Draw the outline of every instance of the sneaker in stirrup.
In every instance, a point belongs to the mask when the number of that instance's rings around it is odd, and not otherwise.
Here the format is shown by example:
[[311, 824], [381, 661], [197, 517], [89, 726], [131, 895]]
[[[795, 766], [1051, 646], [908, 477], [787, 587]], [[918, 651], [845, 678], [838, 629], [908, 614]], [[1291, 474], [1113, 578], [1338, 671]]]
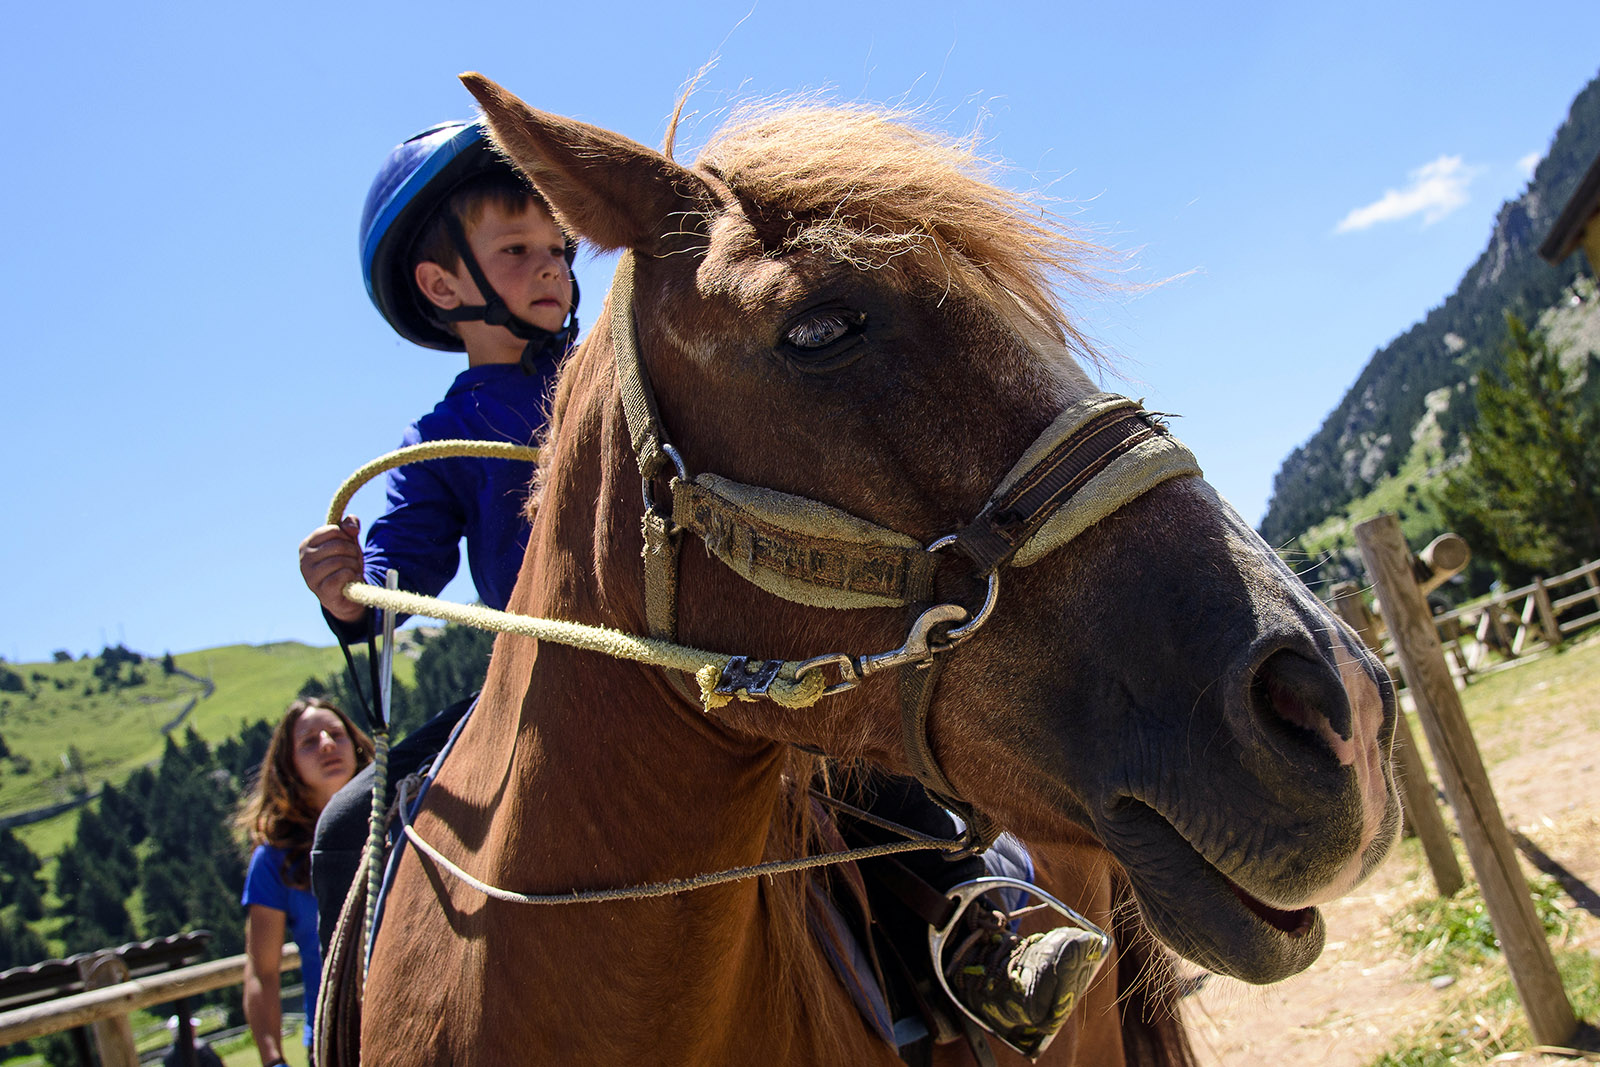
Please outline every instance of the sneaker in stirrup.
[[1009, 916], [980, 897], [972, 900], [951, 932], [954, 943], [942, 965], [947, 989], [968, 1015], [1025, 1056], [1038, 1056], [1062, 1027], [1095, 974], [1107, 948], [1104, 935], [1068, 925], [1023, 937], [1010, 929]]

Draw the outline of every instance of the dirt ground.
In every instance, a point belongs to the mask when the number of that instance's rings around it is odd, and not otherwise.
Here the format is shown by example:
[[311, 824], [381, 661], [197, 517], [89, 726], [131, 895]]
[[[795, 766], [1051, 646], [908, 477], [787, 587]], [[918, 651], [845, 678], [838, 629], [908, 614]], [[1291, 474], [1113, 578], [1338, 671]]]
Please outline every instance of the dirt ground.
[[[1198, 994], [1185, 1001], [1186, 1018], [1201, 1062], [1211, 1067], [1313, 1063], [1327, 1067], [1363, 1067], [1393, 1048], [1397, 1038], [1447, 1016], [1459, 988], [1434, 988], [1390, 927], [1390, 918], [1409, 904], [1434, 892], [1420, 848], [1410, 841], [1352, 895], [1325, 908], [1328, 932], [1325, 953], [1309, 971], [1275, 986], [1260, 988], [1213, 976]], [[1586, 710], [1530, 692], [1528, 714], [1511, 716], [1504, 727], [1479, 739], [1504, 820], [1590, 888], [1600, 892], [1600, 727], [1592, 705], [1600, 702], [1597, 685], [1576, 696]], [[1600, 956], [1600, 917], [1584, 915], [1573, 944]], [[1574, 1063], [1525, 1051], [1484, 1058], [1483, 1062], [1534, 1064]], [[1481, 1020], [1462, 1018], [1460, 1027], [1483, 1029]], [[1461, 976], [1461, 982], [1486, 980], [1481, 974]], [[1463, 858], [1463, 871], [1471, 881], [1470, 867]], [[1534, 873], [1524, 857], [1524, 872]]]

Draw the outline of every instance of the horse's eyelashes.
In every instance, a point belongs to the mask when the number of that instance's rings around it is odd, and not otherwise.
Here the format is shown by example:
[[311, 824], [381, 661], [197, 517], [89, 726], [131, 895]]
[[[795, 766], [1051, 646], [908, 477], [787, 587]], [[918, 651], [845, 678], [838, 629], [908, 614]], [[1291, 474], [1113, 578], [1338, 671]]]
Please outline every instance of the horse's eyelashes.
[[808, 314], [789, 326], [782, 335], [785, 343], [801, 353], [817, 353], [859, 332], [865, 323], [865, 314], [841, 309], [829, 309]]

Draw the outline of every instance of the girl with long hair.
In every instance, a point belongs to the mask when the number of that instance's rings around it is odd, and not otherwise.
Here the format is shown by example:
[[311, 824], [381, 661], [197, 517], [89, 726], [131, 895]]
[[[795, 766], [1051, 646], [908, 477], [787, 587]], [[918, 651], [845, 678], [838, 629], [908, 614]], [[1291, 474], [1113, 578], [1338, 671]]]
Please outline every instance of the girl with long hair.
[[304, 989], [305, 1043], [309, 1048], [321, 968], [315, 899], [309, 888], [309, 856], [317, 817], [330, 798], [373, 758], [373, 743], [337, 707], [319, 698], [295, 700], [274, 730], [252, 792], [245, 798], [236, 821], [252, 847], [242, 903], [247, 910], [244, 1009], [264, 1067], [284, 1064], [279, 969], [286, 933], [300, 949]]

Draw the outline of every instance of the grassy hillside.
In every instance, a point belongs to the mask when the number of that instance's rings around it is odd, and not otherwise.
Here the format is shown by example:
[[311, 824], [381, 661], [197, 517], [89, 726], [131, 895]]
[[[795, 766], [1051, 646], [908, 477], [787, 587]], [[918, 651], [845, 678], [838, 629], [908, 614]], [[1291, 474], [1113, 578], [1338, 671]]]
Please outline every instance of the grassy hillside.
[[[24, 680], [24, 692], [0, 692], [0, 734], [12, 757], [0, 760], [0, 817], [68, 800], [83, 792], [95, 792], [106, 782], [120, 786], [136, 768], [157, 761], [166, 743], [162, 731], [192, 700], [195, 704], [175, 734], [190, 726], [212, 746], [239, 733], [242, 725], [278, 717], [308, 677], [323, 677], [344, 669], [338, 647], [316, 648], [289, 641], [260, 646], [227, 646], [174, 656], [178, 670], [210, 682], [209, 686], [178, 673], [165, 674], [159, 656], [119, 667], [116, 682], [94, 672], [101, 659], [6, 665]], [[40, 856], [53, 855], [74, 830], [76, 815], [70, 812], [15, 831]], [[408, 656], [396, 659], [396, 678], [410, 684], [414, 663]], [[144, 677], [141, 683], [127, 684], [134, 670]]]

